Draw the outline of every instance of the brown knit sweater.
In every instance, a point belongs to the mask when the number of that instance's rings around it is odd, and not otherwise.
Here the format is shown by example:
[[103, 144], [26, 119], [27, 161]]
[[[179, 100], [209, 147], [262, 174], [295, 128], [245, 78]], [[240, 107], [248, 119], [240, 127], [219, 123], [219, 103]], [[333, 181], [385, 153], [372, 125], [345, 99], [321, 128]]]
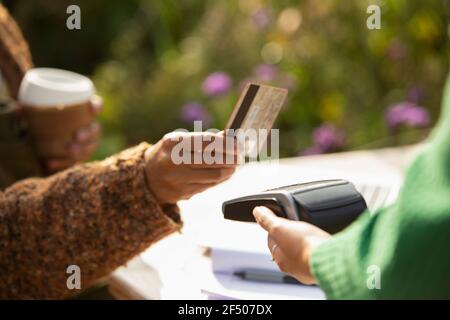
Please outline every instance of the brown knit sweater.
[[0, 193], [0, 298], [5, 299], [63, 298], [79, 294], [80, 290], [68, 290], [66, 281], [70, 275], [66, 272], [69, 265], [78, 265], [81, 270], [81, 283], [82, 289], [89, 287], [94, 281], [108, 274], [161, 238], [181, 228], [181, 220], [176, 206], [161, 208], [147, 187], [144, 169], [143, 154], [148, 145], [144, 143], [103, 161], [76, 166], [48, 178], [32, 178], [17, 183]]

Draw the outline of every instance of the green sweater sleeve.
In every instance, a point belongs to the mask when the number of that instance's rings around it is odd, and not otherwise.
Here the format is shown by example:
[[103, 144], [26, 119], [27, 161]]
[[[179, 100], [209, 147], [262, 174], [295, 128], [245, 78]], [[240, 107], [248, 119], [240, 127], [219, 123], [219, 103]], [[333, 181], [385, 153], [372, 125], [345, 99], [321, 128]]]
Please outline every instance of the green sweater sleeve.
[[329, 299], [411, 299], [450, 298], [450, 76], [444, 94], [441, 118], [429, 141], [426, 149], [415, 160], [407, 171], [403, 187], [395, 204], [383, 209], [372, 215], [366, 213], [350, 226], [314, 250], [311, 259], [311, 268], [319, 284]]

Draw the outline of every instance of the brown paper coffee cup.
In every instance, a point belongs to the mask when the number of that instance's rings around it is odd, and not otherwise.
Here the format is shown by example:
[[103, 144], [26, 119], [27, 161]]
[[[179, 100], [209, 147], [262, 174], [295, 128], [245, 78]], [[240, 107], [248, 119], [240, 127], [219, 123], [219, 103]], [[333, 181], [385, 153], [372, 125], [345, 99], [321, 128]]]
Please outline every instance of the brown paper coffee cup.
[[94, 117], [91, 111], [90, 102], [81, 103], [81, 104], [62, 106], [38, 107], [23, 105], [24, 114], [36, 153], [43, 158], [63, 158], [67, 153], [67, 146], [76, 130], [89, 125], [94, 119]]
[[94, 86], [88, 78], [78, 74], [64, 70], [48, 68], [36, 68], [28, 71], [22, 81], [19, 93], [19, 102], [23, 109], [28, 128], [36, 153], [42, 158], [62, 158], [67, 155], [67, 146], [77, 130], [88, 125], [93, 121], [94, 117], [90, 107], [90, 100], [94, 92]]

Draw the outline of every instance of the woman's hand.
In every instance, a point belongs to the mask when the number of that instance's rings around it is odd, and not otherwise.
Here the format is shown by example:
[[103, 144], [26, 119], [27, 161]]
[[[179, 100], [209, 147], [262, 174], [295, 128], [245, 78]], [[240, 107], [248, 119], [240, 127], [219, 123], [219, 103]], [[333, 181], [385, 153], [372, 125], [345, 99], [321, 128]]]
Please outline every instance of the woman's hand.
[[[178, 201], [188, 199], [197, 193], [201, 192], [226, 180], [234, 173], [237, 164], [236, 147], [234, 146], [227, 150], [223, 133], [198, 132], [191, 133], [179, 132], [173, 132], [166, 135], [157, 143], [149, 148], [145, 154], [147, 181], [150, 189], [161, 204], [174, 204]], [[187, 141], [187, 145], [194, 146], [189, 150], [184, 150], [187, 154], [183, 154], [183, 159], [194, 159], [194, 155], [201, 159], [201, 163], [192, 163], [195, 161], [180, 161], [179, 144]], [[208, 156], [209, 152], [205, 152], [211, 143], [221, 147], [215, 149], [214, 159], [222, 159], [222, 161], [205, 161], [205, 156]], [[194, 139], [199, 139], [200, 142], [195, 150], [195, 146]], [[227, 154], [232, 161], [225, 161]]]
[[[54, 173], [70, 167], [79, 162], [88, 160], [97, 148], [101, 132], [101, 127], [99, 123], [94, 121], [86, 127], [80, 128], [75, 132], [73, 133], [71, 141], [60, 141], [65, 144], [66, 156], [59, 158], [54, 158], [44, 159], [44, 164], [48, 173]], [[101, 110], [103, 106], [102, 98], [95, 96], [90, 100], [90, 108], [93, 115], [97, 115]]]
[[314, 284], [316, 282], [310, 268], [310, 258], [312, 250], [330, 238], [330, 234], [308, 223], [297, 221], [292, 221], [278, 217], [269, 209], [265, 207], [255, 207], [253, 211], [254, 216], [258, 224], [268, 232], [268, 246], [274, 260], [277, 264], [282, 272], [289, 274], [305, 284]]

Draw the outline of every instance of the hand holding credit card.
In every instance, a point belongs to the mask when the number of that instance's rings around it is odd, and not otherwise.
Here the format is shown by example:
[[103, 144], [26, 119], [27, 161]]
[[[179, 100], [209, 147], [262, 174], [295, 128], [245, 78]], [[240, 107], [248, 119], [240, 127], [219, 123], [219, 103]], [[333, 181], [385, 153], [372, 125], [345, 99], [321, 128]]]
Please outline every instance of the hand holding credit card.
[[[278, 114], [282, 107], [288, 93], [287, 89], [254, 83], [250, 83], [243, 90], [225, 129], [226, 134], [235, 134], [237, 130], [241, 129], [244, 131], [251, 129], [257, 131], [265, 130], [267, 133], [264, 137], [264, 141], [258, 141], [258, 150], [264, 144], [268, 134], [274, 123]], [[245, 147], [246, 154], [250, 153], [255, 146], [256, 141], [247, 141], [253, 139], [247, 139], [246, 144], [251, 143]], [[257, 135], [260, 140], [261, 138], [259, 131]], [[250, 138], [249, 134], [246, 138]]]

